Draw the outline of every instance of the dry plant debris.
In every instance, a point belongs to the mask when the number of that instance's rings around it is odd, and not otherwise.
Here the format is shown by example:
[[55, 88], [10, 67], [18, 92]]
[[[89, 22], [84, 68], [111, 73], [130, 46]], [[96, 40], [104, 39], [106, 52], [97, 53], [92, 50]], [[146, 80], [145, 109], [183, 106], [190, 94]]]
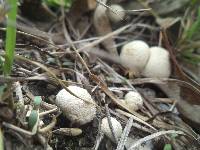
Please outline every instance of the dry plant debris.
[[[40, 0], [31, 3], [27, 0], [23, 1], [18, 18], [17, 29], [17, 37], [15, 53], [15, 59], [11, 76], [0, 75], [0, 125], [0, 140], [3, 139], [5, 149], [47, 149], [110, 150], [115, 149], [119, 150], [128, 149], [150, 150], [163, 149], [167, 144], [176, 150], [182, 149], [187, 150], [200, 148], [199, 133], [200, 120], [199, 116], [200, 110], [200, 87], [198, 83], [185, 74], [179, 64], [178, 53], [177, 49], [182, 47], [176, 44], [180, 37], [175, 34], [168, 34], [180, 19], [184, 17], [181, 13], [177, 16], [173, 16], [172, 23], [165, 23], [171, 16], [170, 12], [182, 10], [179, 0], [175, 0], [175, 6], [168, 10], [159, 7], [167, 6], [167, 2], [151, 1], [105, 0], [101, 1], [91, 0], [78, 0], [73, 3], [71, 8], [67, 9], [62, 6], [54, 8], [42, 4]], [[0, 27], [0, 66], [4, 59], [4, 39], [5, 29]], [[45, 12], [33, 17], [25, 18], [28, 14], [35, 15], [30, 9], [26, 16], [27, 7], [37, 9], [36, 5], [40, 11]], [[175, 30], [182, 32], [182, 26]], [[50, 15], [51, 17], [41, 20]], [[193, 12], [189, 9], [187, 13]]]

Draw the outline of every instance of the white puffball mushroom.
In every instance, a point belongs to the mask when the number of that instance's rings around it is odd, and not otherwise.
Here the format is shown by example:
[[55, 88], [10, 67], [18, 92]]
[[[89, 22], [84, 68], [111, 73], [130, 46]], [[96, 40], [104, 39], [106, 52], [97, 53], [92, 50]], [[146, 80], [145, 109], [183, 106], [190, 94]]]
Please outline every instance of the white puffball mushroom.
[[124, 98], [126, 103], [128, 107], [134, 111], [136, 111], [140, 109], [141, 107], [142, 109], [143, 103], [143, 99], [139, 93], [134, 91], [132, 91], [128, 92], [125, 96], [125, 98]]
[[123, 7], [117, 4], [114, 4], [109, 7], [113, 10], [108, 9], [107, 14], [111, 22], [116, 23], [120, 22], [121, 20], [122, 22], [122, 18], [123, 20], [125, 16], [125, 12], [123, 8]]
[[122, 105], [126, 105], [126, 103], [124, 99], [118, 99], [118, 100]]
[[[64, 89], [61, 90], [56, 96], [56, 105], [61, 109], [64, 114], [72, 123], [76, 123], [82, 125], [91, 122], [96, 115], [96, 108], [95, 103], [88, 91], [80, 87], [76, 86], [69, 86], [68, 89], [77, 96], [81, 98], [81, 99], [78, 98], [72, 95], [67, 91]], [[84, 101], [85, 100], [87, 101]], [[89, 102], [91, 103], [88, 103]]]
[[[114, 138], [111, 131], [108, 121], [108, 118], [106, 117], [102, 119], [101, 128], [102, 132], [109, 138], [114, 142]], [[115, 118], [111, 117], [110, 120], [111, 118], [111, 122], [113, 129], [113, 131], [115, 134], [118, 141], [121, 136], [122, 132], [122, 128], [121, 123], [116, 120]]]
[[122, 48], [120, 56], [121, 64], [125, 67], [129, 69], [129, 70], [134, 72], [136, 75], [140, 73], [144, 68], [150, 56], [150, 52], [148, 44], [146, 42], [139, 40], [135, 40], [131, 42], [128, 42], [130, 43], [124, 45]]
[[150, 57], [142, 73], [142, 75], [146, 77], [159, 78], [168, 78], [170, 76], [171, 72], [170, 60], [169, 56], [169, 52], [165, 49], [161, 47], [151, 47], [150, 50]]

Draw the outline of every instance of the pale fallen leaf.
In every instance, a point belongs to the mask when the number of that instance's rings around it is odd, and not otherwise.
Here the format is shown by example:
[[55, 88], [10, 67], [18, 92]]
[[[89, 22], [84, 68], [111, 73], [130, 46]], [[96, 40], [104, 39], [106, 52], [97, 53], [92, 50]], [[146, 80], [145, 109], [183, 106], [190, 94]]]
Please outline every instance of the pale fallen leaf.
[[[94, 20], [94, 26], [98, 35], [101, 36], [103, 36], [112, 32], [112, 30], [110, 22], [108, 17], [106, 13], [107, 8], [106, 7], [102, 5], [98, 5], [94, 13], [94, 17], [93, 22]], [[111, 37], [106, 40], [102, 42], [103, 45], [106, 49], [107, 50], [111, 53], [115, 55], [117, 55], [117, 50], [115, 46], [116, 45], [114, 39]], [[107, 0], [102, 1], [105, 3], [106, 3]]]

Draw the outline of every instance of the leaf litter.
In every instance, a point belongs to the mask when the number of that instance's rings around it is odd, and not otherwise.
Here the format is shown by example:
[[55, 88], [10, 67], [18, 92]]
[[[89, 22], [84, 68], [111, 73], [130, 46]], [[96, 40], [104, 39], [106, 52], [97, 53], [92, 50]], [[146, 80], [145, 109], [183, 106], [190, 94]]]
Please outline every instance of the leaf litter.
[[[159, 149], [163, 149], [169, 145], [175, 149], [198, 149], [200, 146], [199, 135], [200, 131], [199, 127], [200, 123], [199, 115], [200, 111], [200, 87], [198, 82], [188, 74], [184, 72], [177, 56], [177, 49], [182, 48], [171, 40], [171, 30], [178, 22], [182, 21], [183, 16], [181, 15], [170, 17], [173, 11], [180, 11], [185, 6], [177, 0], [174, 6], [169, 10], [164, 10], [168, 7], [166, 2], [150, 1], [132, 1], [141, 5], [136, 8], [132, 7], [131, 1], [110, 1], [104, 5], [93, 0], [83, 0], [82, 5], [85, 9], [83, 10], [78, 2], [74, 2], [70, 10], [65, 10], [62, 6], [57, 9], [57, 14], [53, 11], [49, 14], [46, 9], [40, 8], [47, 16], [52, 15], [49, 22], [37, 20], [38, 16], [31, 18], [24, 18], [24, 8], [18, 20], [17, 29], [17, 38], [15, 54], [15, 60], [11, 76], [8, 77], [0, 76], [1, 101], [0, 103], [1, 111], [0, 115], [1, 123], [1, 144], [3, 139], [5, 149], [78, 149], [82, 150], [89, 149], [101, 150], [106, 149], [115, 149], [119, 150], [126, 149]], [[121, 46], [135, 39], [145, 40], [151, 45], [162, 45], [169, 51], [172, 64], [173, 74], [168, 79], [160, 78], [141, 78], [131, 77], [127, 75], [127, 69], [123, 67], [118, 55], [120, 52]], [[75, 97], [79, 97], [66, 88], [70, 85], [76, 85], [84, 88], [91, 93], [97, 108], [97, 114], [91, 123], [82, 126], [72, 123], [66, 118], [55, 104], [55, 96], [60, 89], [64, 88]], [[124, 130], [119, 141], [112, 142], [100, 131], [101, 118], [113, 116], [122, 124]], [[117, 24], [111, 23], [106, 15], [106, 11], [103, 12], [104, 18], [99, 18], [95, 16], [95, 11], [100, 7], [108, 10], [111, 3], [117, 3], [127, 9], [126, 19]], [[128, 91], [136, 91], [140, 93], [144, 100], [144, 106], [138, 111], [132, 111], [122, 100]], [[34, 100], [38, 95], [42, 100], [37, 108], [34, 108], [35, 102]], [[5, 33], [5, 28], [0, 29], [2, 40]], [[1, 47], [0, 54], [3, 59], [4, 56], [3, 45]], [[72, 16], [77, 10], [79, 17]], [[30, 7], [28, 3], [23, 3], [22, 6]], [[31, 130], [29, 121], [34, 122]], [[35, 28], [27, 27], [31, 23]], [[154, 9], [162, 7], [165, 6], [165, 9]], [[112, 134], [115, 135], [111, 125]], [[80, 99], [87, 103], [85, 99]], [[167, 19], [171, 18], [170, 23]], [[30, 116], [32, 111], [33, 118]]]

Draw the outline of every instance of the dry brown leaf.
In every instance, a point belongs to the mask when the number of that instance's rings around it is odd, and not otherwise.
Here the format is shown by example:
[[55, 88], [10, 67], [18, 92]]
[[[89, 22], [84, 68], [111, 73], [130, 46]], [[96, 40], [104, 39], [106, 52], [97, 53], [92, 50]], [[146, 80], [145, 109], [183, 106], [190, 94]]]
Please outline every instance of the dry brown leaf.
[[[71, 8], [69, 13], [68, 15], [72, 24], [72, 25], [76, 25], [77, 20], [79, 20], [84, 13], [95, 9], [97, 4], [96, 0], [76, 0], [78, 1], [74, 1]], [[77, 17], [74, 17], [75, 16]]]
[[[107, 8], [101, 5], [98, 5], [94, 13], [94, 17], [93, 22], [94, 22], [94, 26], [98, 35], [101, 36], [103, 36], [112, 32], [111, 24], [110, 23], [109, 19], [106, 14], [106, 12]], [[113, 47], [116, 45], [114, 40], [112, 37], [108, 39], [107, 40], [102, 42], [103, 46], [111, 53], [115, 55], [117, 55], [117, 51], [116, 47]], [[105, 3], [108, 0], [104, 0]]]

